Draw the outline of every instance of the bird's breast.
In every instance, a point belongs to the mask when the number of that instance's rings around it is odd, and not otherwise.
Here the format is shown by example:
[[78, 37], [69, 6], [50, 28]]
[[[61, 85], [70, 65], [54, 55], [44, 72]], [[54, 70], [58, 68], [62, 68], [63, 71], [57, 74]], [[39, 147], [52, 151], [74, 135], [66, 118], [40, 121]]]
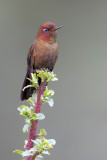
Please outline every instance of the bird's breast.
[[35, 54], [35, 61], [34, 65], [35, 63], [34, 68], [37, 69], [46, 68], [50, 70], [53, 70], [55, 64], [59, 53], [59, 51], [57, 43], [56, 42], [52, 44], [46, 43], [41, 43], [37, 45], [37, 48]]

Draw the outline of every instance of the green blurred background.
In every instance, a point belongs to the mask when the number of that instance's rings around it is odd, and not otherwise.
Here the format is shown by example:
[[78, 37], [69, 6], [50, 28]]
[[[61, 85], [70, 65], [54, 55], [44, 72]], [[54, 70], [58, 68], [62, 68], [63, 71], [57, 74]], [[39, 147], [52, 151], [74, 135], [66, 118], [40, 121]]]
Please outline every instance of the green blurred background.
[[0, 0], [0, 160], [21, 160], [21, 157], [11, 152], [16, 149], [23, 149], [24, 140], [28, 138], [27, 134], [22, 134], [22, 128], [24, 124], [24, 119], [18, 114], [17, 107], [25, 103], [20, 101], [20, 93], [26, 70], [26, 59], [29, 47], [35, 39], [39, 27], [46, 21], [51, 21], [57, 24], [58, 26], [63, 24], [65, 26], [60, 30], [58, 30], [58, 34], [57, 41], [59, 45], [60, 53], [59, 58], [56, 64], [54, 71], [57, 75], [60, 81], [48, 84], [50, 88], [55, 90], [54, 102], [55, 102], [54, 108], [49, 108], [48, 104], [43, 106], [42, 111], [46, 116], [45, 121], [40, 121], [38, 129], [45, 128], [48, 133], [47, 137], [56, 139], [57, 143], [53, 150], [51, 150], [51, 157], [45, 157], [45, 160], [107, 160], [107, 1], [105, 0]]

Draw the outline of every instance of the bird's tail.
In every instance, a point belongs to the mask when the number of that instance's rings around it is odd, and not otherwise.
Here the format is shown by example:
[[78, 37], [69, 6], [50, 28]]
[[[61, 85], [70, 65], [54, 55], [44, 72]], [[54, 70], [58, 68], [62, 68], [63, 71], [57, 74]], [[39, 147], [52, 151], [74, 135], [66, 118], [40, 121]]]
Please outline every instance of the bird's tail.
[[21, 91], [20, 98], [22, 101], [25, 100], [26, 100], [30, 97], [31, 97], [32, 94], [35, 89], [35, 88], [32, 87], [26, 88], [24, 91], [23, 88], [31, 84], [31, 82], [26, 78], [30, 78], [31, 80], [31, 75], [29, 75], [29, 71], [27, 71], [24, 81]]

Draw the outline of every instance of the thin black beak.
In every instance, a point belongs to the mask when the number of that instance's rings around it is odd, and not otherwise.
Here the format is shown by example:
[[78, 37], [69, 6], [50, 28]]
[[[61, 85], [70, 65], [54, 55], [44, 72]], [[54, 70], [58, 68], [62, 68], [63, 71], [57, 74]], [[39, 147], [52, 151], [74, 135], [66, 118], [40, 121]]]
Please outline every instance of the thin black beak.
[[63, 25], [60, 26], [55, 28], [55, 30], [57, 30], [63, 27]]

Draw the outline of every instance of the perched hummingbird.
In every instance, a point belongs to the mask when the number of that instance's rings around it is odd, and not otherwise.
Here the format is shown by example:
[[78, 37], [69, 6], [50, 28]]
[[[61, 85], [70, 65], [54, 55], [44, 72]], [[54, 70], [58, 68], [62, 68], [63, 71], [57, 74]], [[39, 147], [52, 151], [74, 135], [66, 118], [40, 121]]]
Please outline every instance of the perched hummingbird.
[[58, 27], [52, 22], [45, 22], [40, 28], [38, 32], [36, 40], [34, 41], [29, 50], [27, 58], [27, 71], [22, 88], [20, 98], [22, 99], [20, 100], [25, 100], [29, 98], [32, 94], [34, 90], [34, 88], [26, 88], [23, 92], [23, 88], [31, 83], [27, 78], [31, 78], [31, 73], [35, 73], [36, 71], [36, 69], [40, 69], [44, 68], [50, 70], [48, 71], [52, 71], [56, 62], [57, 58], [58, 58], [59, 50], [58, 45], [56, 41], [57, 34], [57, 30], [61, 28], [63, 25]]

